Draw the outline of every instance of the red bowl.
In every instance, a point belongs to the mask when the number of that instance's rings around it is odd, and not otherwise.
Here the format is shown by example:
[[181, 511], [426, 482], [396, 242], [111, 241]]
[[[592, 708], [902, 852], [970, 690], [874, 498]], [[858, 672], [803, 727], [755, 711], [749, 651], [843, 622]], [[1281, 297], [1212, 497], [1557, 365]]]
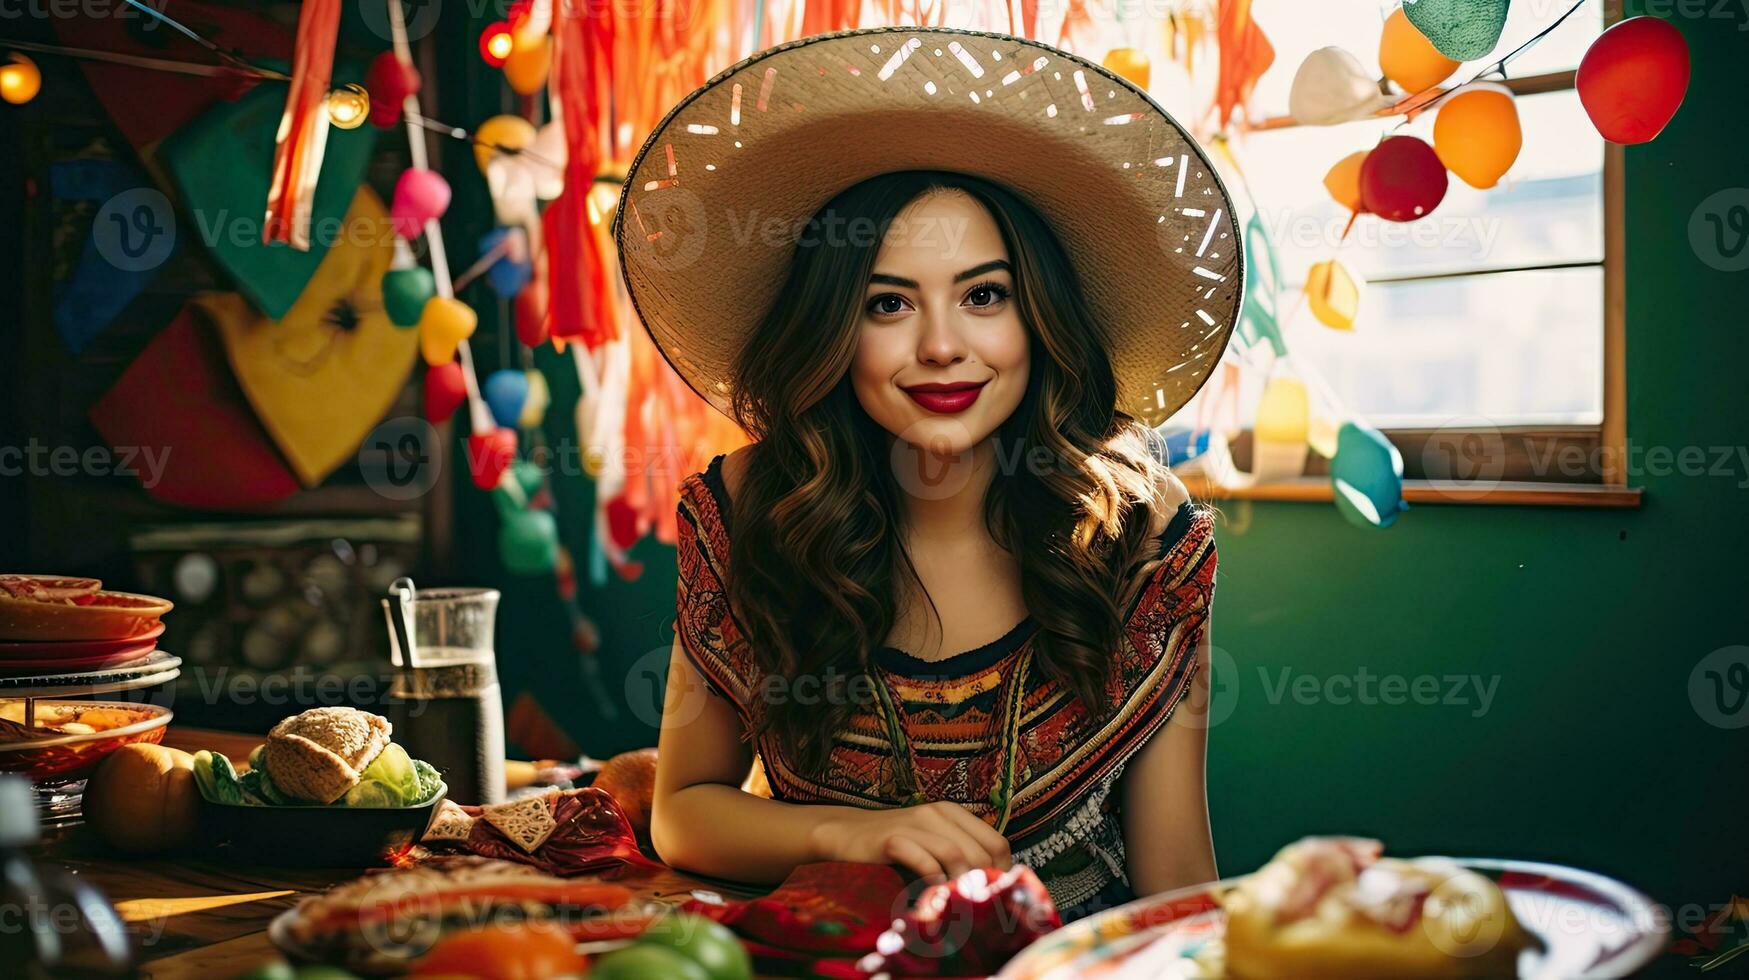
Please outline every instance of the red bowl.
[[[137, 742], [160, 743], [173, 714], [169, 708], [146, 703], [37, 700], [36, 709], [38, 720], [61, 716], [89, 725], [94, 731], [63, 734], [47, 734], [41, 738], [0, 741], [0, 772], [22, 773], [38, 784], [64, 783], [86, 777], [103, 759], [124, 745]], [[20, 709], [14, 701], [3, 706], [9, 721]]]

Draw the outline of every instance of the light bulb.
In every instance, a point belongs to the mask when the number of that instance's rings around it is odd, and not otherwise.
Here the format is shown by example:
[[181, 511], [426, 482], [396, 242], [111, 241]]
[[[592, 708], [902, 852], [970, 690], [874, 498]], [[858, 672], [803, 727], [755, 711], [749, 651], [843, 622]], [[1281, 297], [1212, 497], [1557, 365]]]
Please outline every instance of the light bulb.
[[326, 102], [330, 122], [339, 129], [348, 130], [359, 128], [368, 117], [370, 110], [370, 100], [366, 89], [358, 84], [348, 84], [329, 92]]
[[42, 81], [40, 71], [32, 60], [21, 54], [13, 53], [10, 62], [0, 66], [0, 99], [15, 105], [22, 105], [30, 101], [39, 93]]

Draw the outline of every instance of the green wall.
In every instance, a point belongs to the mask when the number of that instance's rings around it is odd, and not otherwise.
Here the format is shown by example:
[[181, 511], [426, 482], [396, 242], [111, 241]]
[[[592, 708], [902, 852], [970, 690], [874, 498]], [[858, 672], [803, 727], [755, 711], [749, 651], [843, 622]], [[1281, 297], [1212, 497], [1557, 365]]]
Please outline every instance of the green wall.
[[[1374, 834], [1398, 851], [1557, 860], [1618, 875], [1666, 902], [1707, 904], [1749, 890], [1749, 843], [1743, 835], [1746, 729], [1726, 731], [1703, 722], [1688, 699], [1689, 673], [1709, 651], [1749, 641], [1742, 562], [1749, 553], [1749, 473], [1739, 461], [1730, 476], [1635, 476], [1646, 497], [1637, 511], [1418, 505], [1386, 532], [1357, 531], [1326, 504], [1223, 502], [1214, 640], [1222, 653], [1215, 682], [1231, 714], [1211, 731], [1209, 774], [1215, 834], [1223, 874], [1250, 871], [1282, 844], [1313, 831]], [[1684, 109], [1657, 142], [1627, 151], [1629, 434], [1638, 446], [1736, 446], [1746, 444], [1749, 272], [1721, 273], [1700, 262], [1688, 241], [1689, 215], [1715, 190], [1749, 186], [1749, 127], [1741, 117], [1749, 17], [1735, 8], [1727, 18], [1677, 20], [1692, 45], [1695, 78]], [[463, 484], [457, 498], [464, 566], [507, 585], [500, 654], [507, 683], [531, 686], [594, 755], [654, 743], [654, 729], [636, 718], [605, 726], [588, 706], [549, 579], [504, 580], [490, 546], [496, 523], [482, 497]], [[671, 640], [674, 586], [673, 550], [646, 540], [635, 554], [647, 564], [641, 580], [583, 592], [584, 607], [602, 624], [608, 686], [615, 696], [643, 696], [649, 680], [634, 663]], [[1271, 695], [1283, 669], [1325, 681], [1371, 675], [1480, 675], [1493, 699], [1481, 716], [1474, 686], [1465, 704], [1337, 704]], [[568, 438], [576, 385], [567, 360], [542, 352], [555, 392], [548, 437]], [[559, 488], [567, 543], [582, 557], [592, 501], [587, 481], [570, 480]]]

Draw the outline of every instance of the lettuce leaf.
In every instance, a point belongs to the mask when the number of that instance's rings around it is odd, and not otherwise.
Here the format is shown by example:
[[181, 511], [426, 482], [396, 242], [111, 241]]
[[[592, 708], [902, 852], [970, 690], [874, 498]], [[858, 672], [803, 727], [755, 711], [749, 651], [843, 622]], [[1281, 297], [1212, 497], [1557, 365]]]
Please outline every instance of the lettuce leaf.
[[226, 756], [202, 749], [193, 755], [193, 769], [196, 782], [203, 797], [210, 802], [231, 805], [247, 805], [252, 802], [242, 785], [236, 772]]
[[358, 807], [405, 807], [417, 804], [422, 797], [421, 784], [417, 767], [401, 746], [390, 742], [360, 774], [360, 781], [339, 801], [342, 805]]

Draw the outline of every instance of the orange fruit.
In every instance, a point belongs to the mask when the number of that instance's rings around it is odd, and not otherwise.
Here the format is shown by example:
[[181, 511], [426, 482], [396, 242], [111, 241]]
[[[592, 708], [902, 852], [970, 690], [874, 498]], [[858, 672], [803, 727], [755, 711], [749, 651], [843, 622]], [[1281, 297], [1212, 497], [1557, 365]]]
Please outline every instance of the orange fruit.
[[650, 812], [654, 784], [657, 756], [656, 748], [643, 748], [615, 755], [607, 761], [597, 775], [593, 785], [607, 792], [621, 807], [636, 833], [647, 837], [650, 825]]
[[185, 845], [193, 838], [198, 818], [198, 791], [193, 772], [193, 756], [186, 752], [152, 743], [136, 743], [122, 746], [101, 763], [89, 779], [82, 801], [84, 820], [108, 845], [125, 852], [144, 853], [172, 850]]

